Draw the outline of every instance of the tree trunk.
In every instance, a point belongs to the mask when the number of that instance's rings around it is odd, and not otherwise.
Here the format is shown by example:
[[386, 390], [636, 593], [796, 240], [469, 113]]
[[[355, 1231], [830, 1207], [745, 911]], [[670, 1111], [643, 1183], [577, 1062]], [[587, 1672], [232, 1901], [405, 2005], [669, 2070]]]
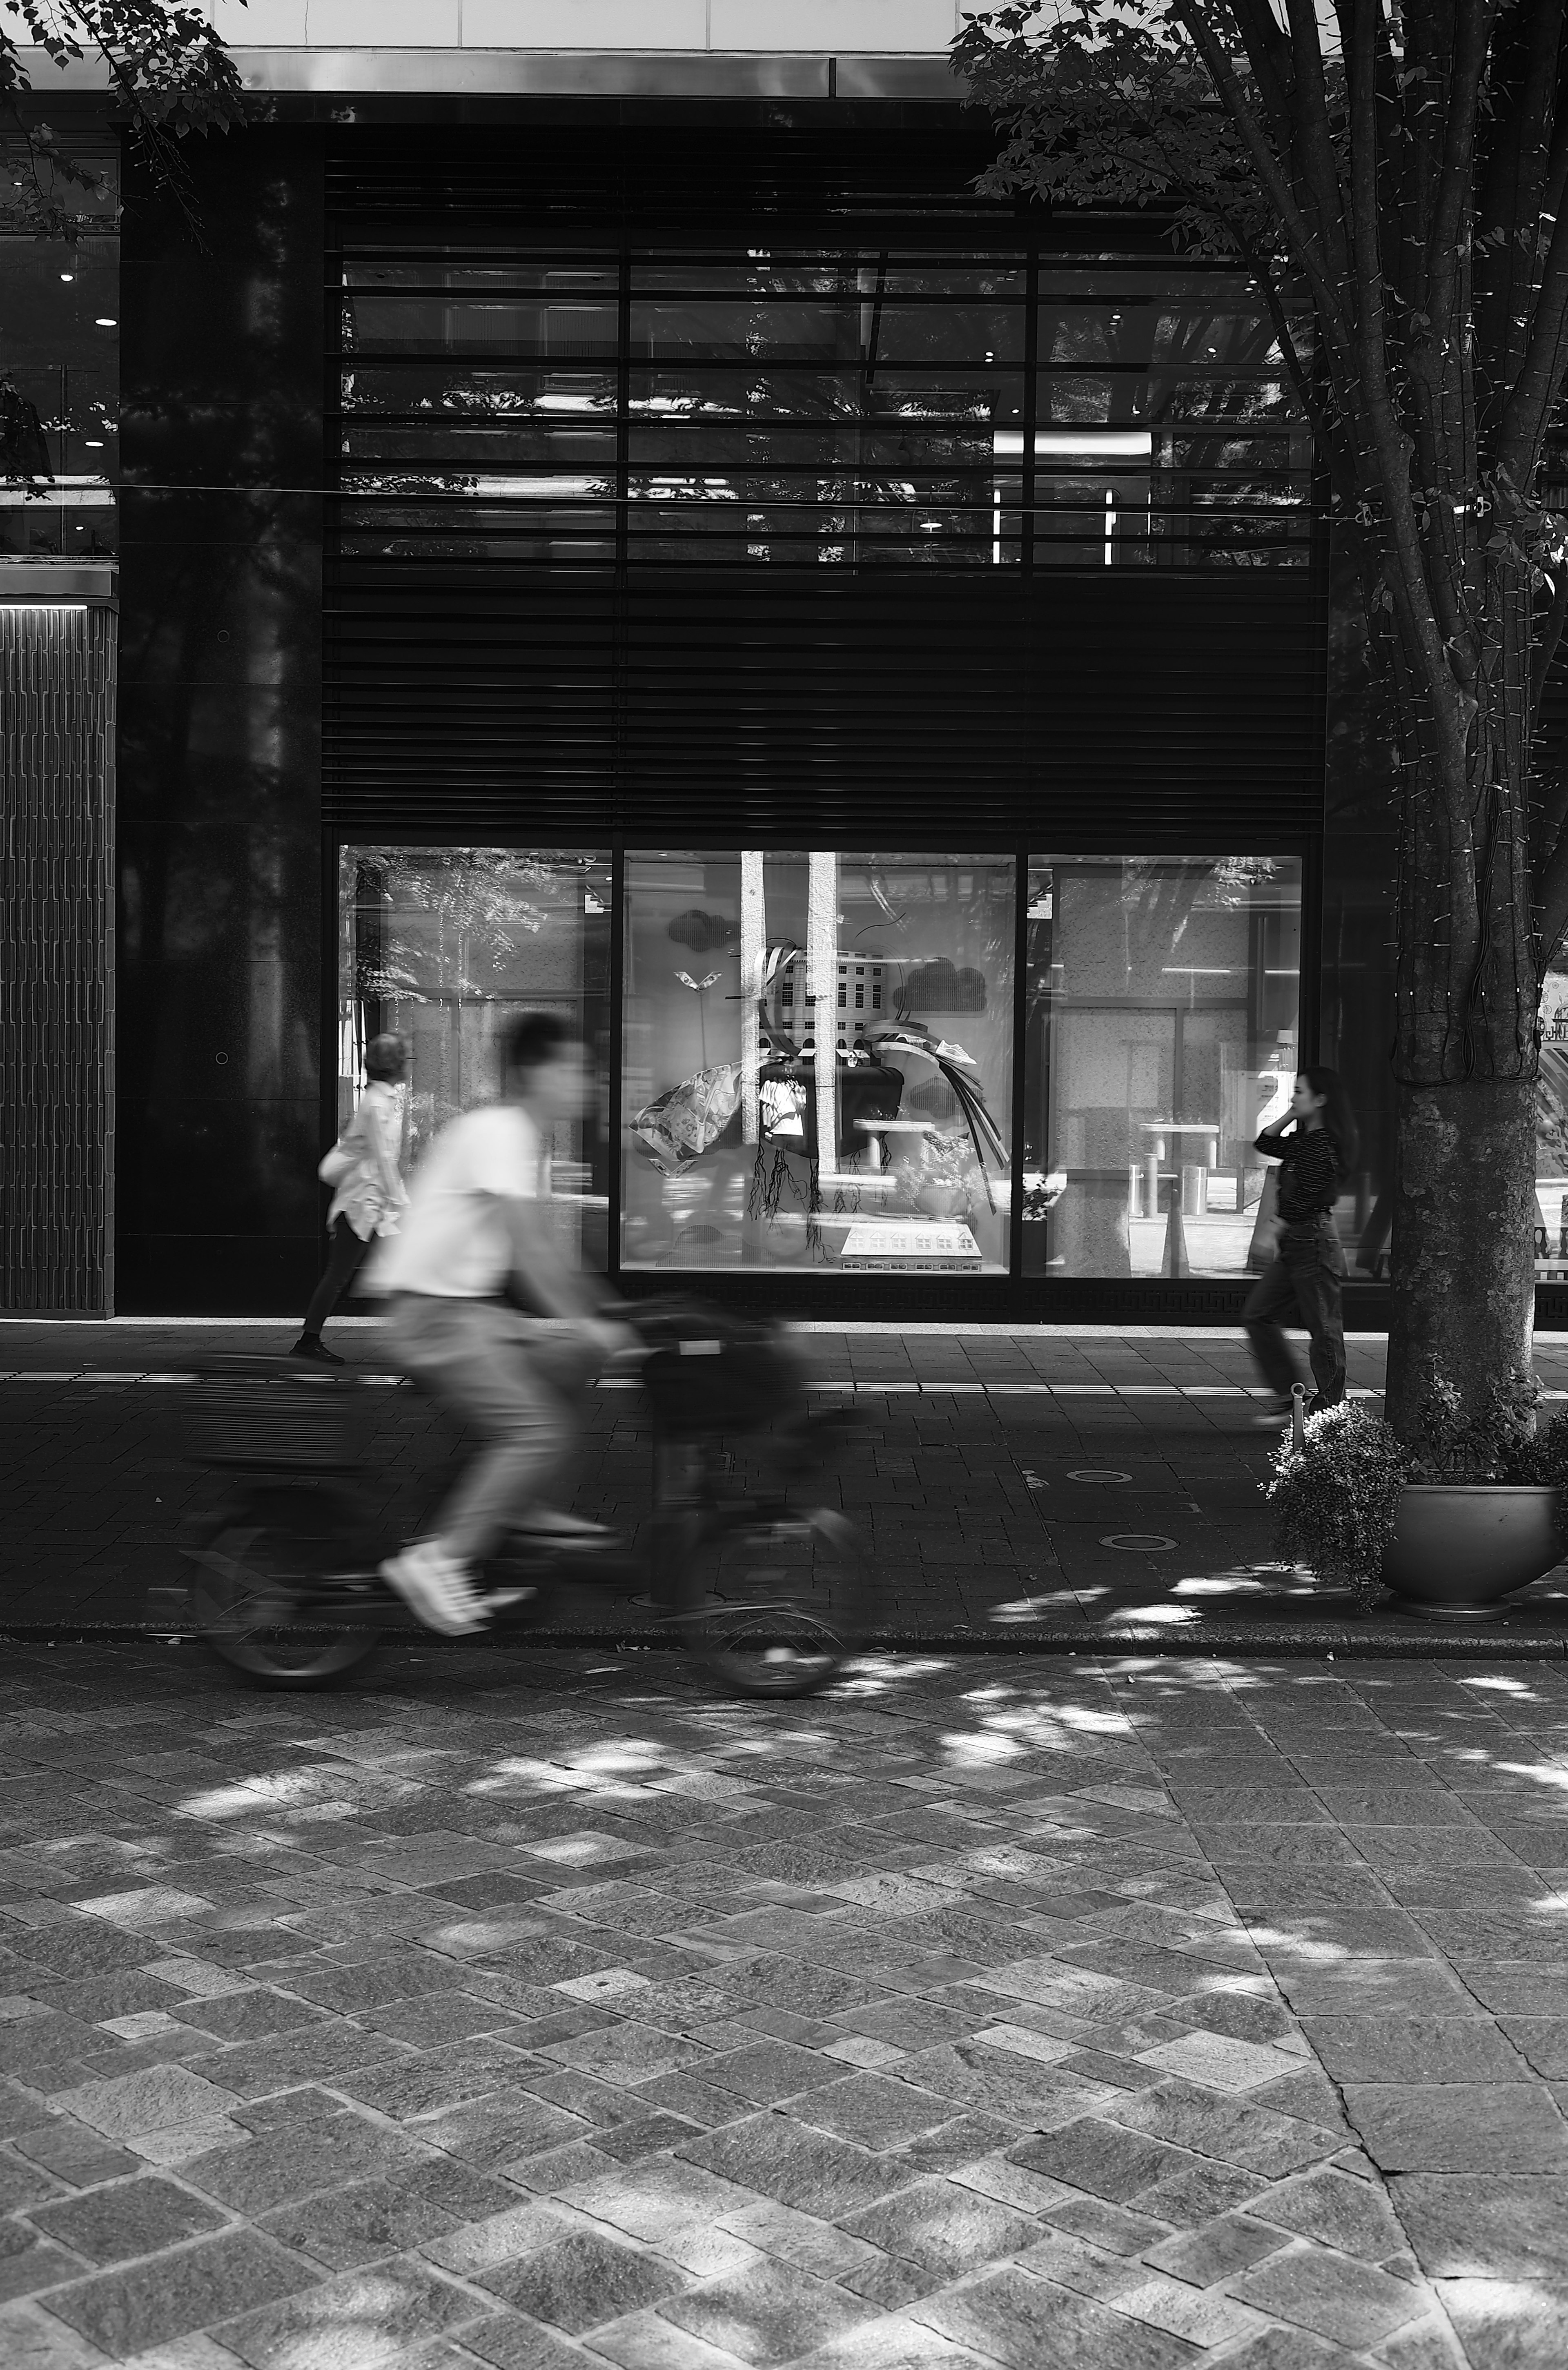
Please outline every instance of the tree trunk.
[[1396, 665], [1401, 741], [1415, 756], [1404, 772], [1396, 1036], [1396, 1166], [1387, 1413], [1401, 1439], [1418, 1441], [1433, 1384], [1451, 1385], [1472, 1419], [1485, 1415], [1494, 1387], [1531, 1362], [1533, 1323], [1539, 977], [1528, 854], [1528, 687], [1532, 598], [1525, 571], [1505, 566], [1482, 571], [1473, 626], [1481, 657], [1462, 758], [1438, 711], [1454, 686]]
[[1535, 1195], [1535, 1083], [1532, 1077], [1475, 1077], [1459, 1084], [1401, 1087], [1397, 1093], [1398, 1168], [1392, 1248], [1393, 1289], [1387, 1413], [1398, 1434], [1409, 1442], [1420, 1438], [1425, 1397], [1437, 1379], [1454, 1385], [1469, 1407], [1484, 1405], [1489, 1388], [1513, 1370], [1530, 1364], [1533, 1327]]

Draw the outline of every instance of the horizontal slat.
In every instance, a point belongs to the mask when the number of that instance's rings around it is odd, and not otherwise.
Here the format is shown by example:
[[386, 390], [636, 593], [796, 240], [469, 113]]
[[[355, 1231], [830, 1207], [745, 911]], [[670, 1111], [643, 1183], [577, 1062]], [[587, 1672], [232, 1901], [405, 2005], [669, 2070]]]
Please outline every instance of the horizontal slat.
[[1305, 577], [1077, 579], [1000, 587], [953, 582], [757, 585], [755, 577], [641, 579], [617, 598], [577, 592], [548, 575], [478, 591], [430, 571], [399, 586], [381, 570], [341, 567], [329, 600], [328, 811], [344, 823], [439, 809], [455, 831], [571, 816], [589, 834], [705, 829], [747, 811], [797, 840], [808, 823], [910, 845], [984, 824], [1009, 847], [1038, 834], [1137, 829], [1151, 846], [1210, 846], [1216, 827], [1297, 837], [1320, 823], [1322, 611]]

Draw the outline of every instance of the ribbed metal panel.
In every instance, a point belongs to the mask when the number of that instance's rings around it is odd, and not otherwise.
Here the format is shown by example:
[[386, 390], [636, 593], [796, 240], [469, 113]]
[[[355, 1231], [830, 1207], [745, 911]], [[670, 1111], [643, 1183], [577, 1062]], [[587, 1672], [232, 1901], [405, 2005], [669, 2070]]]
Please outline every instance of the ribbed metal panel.
[[110, 1296], [108, 1184], [111, 1112], [111, 877], [115, 618], [108, 610], [44, 605], [0, 605], [0, 743], [5, 767], [0, 798], [0, 1306], [9, 1312], [103, 1313]]
[[989, 844], [1241, 846], [1313, 834], [1321, 821], [1322, 603], [1301, 572], [1253, 572], [1213, 579], [1132, 576], [980, 582], [640, 577], [627, 592], [558, 578], [344, 566], [328, 597], [327, 813], [340, 824], [601, 838], [674, 834], [761, 844], [936, 845], [983, 836]]

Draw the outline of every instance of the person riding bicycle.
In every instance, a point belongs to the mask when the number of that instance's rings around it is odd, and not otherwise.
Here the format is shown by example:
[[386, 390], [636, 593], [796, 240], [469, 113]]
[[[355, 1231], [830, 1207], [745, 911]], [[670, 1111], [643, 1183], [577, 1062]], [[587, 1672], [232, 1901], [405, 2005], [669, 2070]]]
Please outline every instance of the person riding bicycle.
[[[557, 1545], [602, 1547], [613, 1534], [542, 1501], [567, 1496], [586, 1385], [609, 1356], [638, 1344], [630, 1329], [598, 1316], [587, 1279], [568, 1270], [556, 1248], [540, 1204], [541, 1174], [554, 1123], [581, 1114], [587, 1094], [586, 1050], [561, 1018], [531, 1013], [513, 1022], [502, 1036], [502, 1097], [454, 1119], [437, 1136], [415, 1174], [398, 1232], [383, 1242], [365, 1288], [386, 1298], [387, 1334], [399, 1361], [442, 1406], [480, 1433], [486, 1444], [443, 1505], [432, 1535], [416, 1540], [381, 1566], [382, 1576], [427, 1626], [452, 1636], [482, 1628], [489, 1612], [473, 1569], [519, 1529]], [[505, 1296], [509, 1287], [537, 1314], [525, 1313]]]

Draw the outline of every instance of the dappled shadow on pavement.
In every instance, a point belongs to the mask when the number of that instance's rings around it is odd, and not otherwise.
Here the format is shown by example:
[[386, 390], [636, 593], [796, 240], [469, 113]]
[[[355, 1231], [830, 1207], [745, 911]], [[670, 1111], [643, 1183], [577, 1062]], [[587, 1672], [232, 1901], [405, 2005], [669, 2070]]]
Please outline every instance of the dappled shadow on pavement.
[[190, 1650], [17, 1650], [7, 1669], [0, 1836], [0, 2361], [363, 2370], [378, 2363], [728, 2370], [742, 2363], [894, 2370], [1072, 2363], [1075, 2370], [1542, 2364], [1568, 2358], [1568, 1686], [1553, 1667], [873, 1656], [825, 1699], [778, 1708], [713, 1701], [673, 1656], [406, 1654], [358, 1692], [287, 1699], [241, 1695]]

